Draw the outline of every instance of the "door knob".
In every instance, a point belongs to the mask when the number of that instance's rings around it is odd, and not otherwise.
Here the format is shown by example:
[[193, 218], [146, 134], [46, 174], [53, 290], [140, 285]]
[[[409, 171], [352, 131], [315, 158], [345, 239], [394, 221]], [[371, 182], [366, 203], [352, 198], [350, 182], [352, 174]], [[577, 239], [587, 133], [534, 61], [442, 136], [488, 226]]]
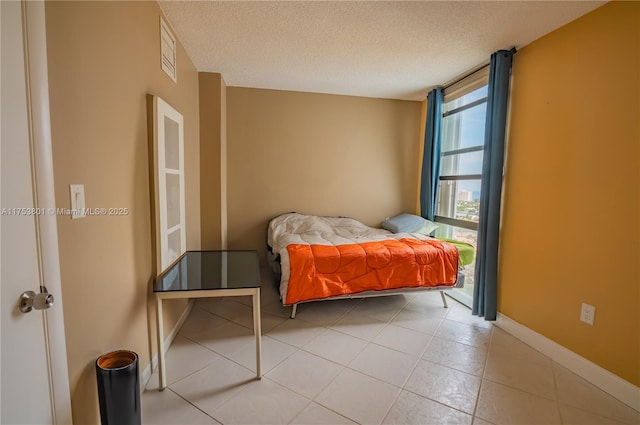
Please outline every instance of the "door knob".
[[47, 292], [45, 287], [43, 292], [37, 294], [33, 291], [26, 291], [21, 294], [19, 307], [21, 312], [26, 313], [30, 312], [34, 309], [39, 310], [44, 310], [49, 308], [53, 305], [54, 301], [53, 295]]

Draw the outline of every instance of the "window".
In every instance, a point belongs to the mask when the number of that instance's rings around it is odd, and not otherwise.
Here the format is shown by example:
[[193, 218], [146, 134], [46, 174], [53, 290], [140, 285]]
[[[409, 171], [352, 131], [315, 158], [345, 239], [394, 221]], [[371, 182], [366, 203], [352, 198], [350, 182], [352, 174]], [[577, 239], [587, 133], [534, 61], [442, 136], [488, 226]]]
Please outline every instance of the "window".
[[477, 231], [479, 216], [479, 211], [483, 154], [487, 95], [487, 85], [483, 86], [444, 103], [442, 119], [442, 141], [438, 198], [435, 221]]
[[[439, 187], [435, 221], [443, 223], [436, 232], [436, 236], [450, 238], [469, 243], [476, 248], [481, 190], [481, 183], [488, 88], [488, 67], [445, 89], [442, 118], [441, 149]], [[475, 263], [464, 267], [465, 283], [463, 289], [456, 289], [450, 295], [470, 307], [473, 294]]]

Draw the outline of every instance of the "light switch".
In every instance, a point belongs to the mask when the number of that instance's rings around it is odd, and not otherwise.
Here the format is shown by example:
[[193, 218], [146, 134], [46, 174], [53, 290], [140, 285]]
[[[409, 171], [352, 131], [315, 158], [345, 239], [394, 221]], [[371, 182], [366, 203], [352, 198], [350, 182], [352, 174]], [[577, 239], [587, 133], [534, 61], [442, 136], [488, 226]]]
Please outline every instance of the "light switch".
[[78, 184], [70, 184], [71, 212], [71, 218], [74, 219], [85, 218], [85, 202], [84, 185]]

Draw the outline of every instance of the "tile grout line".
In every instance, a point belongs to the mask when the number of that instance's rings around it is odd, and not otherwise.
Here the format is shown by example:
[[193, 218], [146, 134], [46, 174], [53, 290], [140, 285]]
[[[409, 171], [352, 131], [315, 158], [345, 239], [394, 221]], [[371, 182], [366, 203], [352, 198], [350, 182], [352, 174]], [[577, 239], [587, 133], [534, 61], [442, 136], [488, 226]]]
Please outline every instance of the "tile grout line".
[[182, 399], [190, 405], [192, 406], [199, 411], [216, 422], [222, 425], [224, 425], [214, 417], [210, 415], [182, 396], [178, 393], [174, 391], [168, 386], [165, 390], [167, 390], [167, 389], [177, 396]]
[[[441, 402], [422, 395], [410, 390], [405, 387], [408, 380], [415, 371], [415, 370], [422, 360], [429, 361], [422, 358], [425, 354], [434, 338], [436, 338], [436, 334], [439, 329], [449, 313], [447, 313], [440, 321], [439, 325], [436, 328], [427, 345], [423, 350], [416, 364], [409, 375], [405, 380], [402, 387], [400, 392], [394, 401], [394, 402], [385, 416], [385, 418], [387, 417], [396, 401], [402, 391], [406, 391], [419, 397], [424, 398], [448, 408], [458, 411], [464, 414], [469, 415], [469, 413], [458, 408], [453, 407]], [[469, 374], [468, 372], [460, 371], [469, 375], [475, 376], [473, 374]], [[475, 415], [471, 414], [472, 422]], [[468, 323], [458, 322], [459, 323], [463, 323], [468, 325]], [[479, 347], [469, 346], [472, 347], [477, 348]], [[448, 367], [448, 366], [441, 365], [441, 366]], [[475, 411], [475, 404], [474, 406], [474, 413]], [[486, 358], [485, 361], [486, 364]], [[476, 401], [477, 404], [477, 398]]]
[[[445, 317], [443, 317], [431, 336], [428, 343], [422, 351], [416, 363], [413, 367], [410, 373], [408, 374], [400, 388], [400, 390], [387, 410], [380, 423], [384, 422], [393, 407], [402, 393], [402, 391], [405, 391], [405, 387], [407, 382], [413, 374], [420, 363], [424, 354], [433, 340]], [[406, 304], [394, 317], [395, 318], [402, 311], [406, 308]]]
[[[337, 332], [339, 332], [349, 336], [357, 338], [368, 343], [350, 360], [349, 364], [368, 347], [368, 346], [372, 344], [403, 354], [412, 355], [398, 350], [375, 343], [374, 340], [390, 325], [392, 320], [405, 309], [405, 307], [410, 303], [407, 303], [392, 316], [385, 324], [375, 335], [371, 340], [367, 341], [361, 338], [333, 329]], [[420, 332], [414, 330], [413, 331], [424, 335], [428, 335], [430, 336], [429, 341], [425, 346], [421, 353], [418, 357], [418, 362], [414, 366], [411, 371], [409, 375], [405, 380], [400, 388], [402, 389], [408, 378], [415, 369], [421, 358], [431, 341], [435, 335], [435, 332], [431, 335]], [[376, 377], [371, 376], [363, 372], [355, 370], [350, 368], [352, 370], [356, 371], [365, 375], [383, 382], [388, 383]], [[436, 330], [436, 332], [442, 322], [442, 319]], [[378, 320], [372, 317], [371, 317], [373, 320]], [[413, 330], [407, 328], [402, 328], [404, 329]], [[349, 365], [345, 366], [349, 369]]]
[[[335, 378], [327, 383], [309, 402], [289, 423], [293, 422], [298, 415], [308, 406], [313, 403], [314, 403], [348, 420], [357, 424], [358, 422], [344, 415], [317, 401], [316, 402], [316, 398], [320, 394], [333, 382], [337, 379], [339, 375], [343, 373], [348, 366], [340, 364], [332, 360], [323, 357], [317, 354], [308, 351], [303, 348], [308, 345], [315, 340], [330, 330], [336, 331], [325, 325], [318, 325], [323, 327], [324, 331], [318, 335], [298, 350], [322, 359], [328, 361], [341, 367], [342, 368]], [[338, 321], [355, 307], [355, 304], [354, 307], [344, 313], [339, 317]], [[365, 345], [350, 361], [358, 355], [367, 345]], [[356, 337], [354, 338], [361, 339]], [[292, 389], [289, 390], [293, 391]]]
[[354, 422], [353, 420], [331, 409], [326, 406], [322, 405], [314, 400], [315, 399], [311, 399], [307, 405], [299, 412], [296, 415], [288, 424], [292, 424], [295, 419], [309, 406], [314, 403], [323, 408], [330, 411], [335, 414], [340, 416], [350, 421]]
[[300, 349], [306, 353], [310, 354], [343, 367], [344, 368], [348, 368], [348, 364], [356, 358], [369, 344], [369, 342], [361, 339], [361, 338], [354, 337], [350, 335], [342, 333], [344, 335], [355, 338], [365, 343], [365, 345], [349, 360], [347, 365], [344, 365], [333, 360], [327, 358], [321, 355], [308, 350], [310, 349], [305, 349], [310, 343], [314, 341], [322, 335], [328, 330], [331, 330], [335, 332], [339, 332], [332, 329], [327, 328], [323, 333], [319, 335]]
[[[240, 390], [232, 396], [227, 399], [221, 404], [213, 410], [214, 415], [217, 412], [233, 400], [238, 397], [244, 392], [248, 390], [251, 384], [261, 382], [268, 381], [285, 389], [303, 397], [304, 399], [308, 399], [307, 398], [280, 384], [264, 376], [259, 380], [255, 377], [248, 382], [245, 387]], [[220, 423], [224, 425], [221, 421], [218, 421], [214, 416], [213, 419]]]
[[[597, 416], [622, 424], [627, 423], [619, 420], [621, 419], [611, 417], [614, 415], [610, 416], [593, 411], [567, 403], [560, 403], [560, 392], [557, 386], [558, 375], [556, 372], [556, 368], [553, 367], [553, 364], [556, 364], [562, 367], [564, 367], [551, 359], [552, 364], [552, 372], [557, 393], [557, 401], [558, 409], [562, 406], [568, 407], [588, 414]], [[562, 415], [562, 411], [560, 409], [560, 418], [563, 424], [564, 420]], [[607, 395], [613, 397], [607, 392], [597, 388], [598, 390], [603, 392]], [[632, 407], [626, 406], [633, 410], [635, 412], [636, 412]], [[582, 380], [584, 378], [578, 377]], [[587, 381], [588, 384], [593, 385]]]
[[464, 414], [473, 418], [472, 414], [459, 408], [449, 405], [437, 400], [427, 397], [416, 392], [406, 388], [404, 388], [400, 389], [416, 396], [432, 402], [438, 404], [451, 410], [455, 410], [456, 411]]
[[[313, 402], [313, 399], [308, 399], [306, 396], [267, 377], [266, 374], [291, 357], [296, 353], [302, 349], [300, 348], [274, 338], [274, 340], [291, 347], [295, 349], [295, 350], [275, 365], [268, 371], [264, 373], [259, 381], [256, 377], [250, 381], [257, 382], [262, 380], [266, 380], [298, 395], [310, 401], [292, 418], [291, 423], [307, 406]], [[223, 354], [209, 348], [203, 345], [197, 341], [183, 335], [187, 339], [199, 345], [225, 359], [230, 361], [239, 366], [255, 374], [255, 372], [231, 358]], [[249, 387], [251, 383], [248, 383], [245, 388], [239, 391], [231, 397], [223, 402], [221, 405], [214, 409], [214, 413], [243, 392]], [[174, 391], [167, 387], [175, 394], [182, 398], [197, 409], [204, 413], [215, 421], [222, 424], [222, 423], [212, 416], [203, 411], [183, 397]], [[232, 320], [218, 315], [205, 309], [202, 309], [210, 314], [220, 317], [230, 322], [249, 329], [245, 326]], [[181, 381], [194, 374], [201, 371], [211, 364], [210, 362], [208, 365], [201, 369], [180, 379], [179, 381], [174, 382], [174, 384]], [[234, 353], [244, 348], [243, 346], [234, 352]], [[242, 305], [242, 303], [237, 303]], [[262, 336], [267, 336], [263, 334]]]
[[[480, 391], [486, 382], [490, 382], [520, 393], [539, 398], [550, 402], [554, 402], [558, 410], [560, 420], [563, 424], [562, 416], [560, 410], [559, 392], [557, 385], [557, 378], [552, 364], [551, 366], [554, 383], [554, 387], [556, 398], [554, 398], [536, 393], [534, 393], [524, 389], [516, 387], [512, 385], [496, 381], [486, 376], [487, 367], [489, 359], [489, 354], [495, 334], [495, 329], [499, 329], [494, 324], [492, 331], [488, 352], [487, 350], [487, 356], [481, 382]], [[474, 411], [474, 418], [475, 420], [477, 410], [477, 402]], [[484, 418], [477, 418], [486, 421]], [[479, 396], [477, 401], [479, 403]], [[591, 413], [586, 411], [584, 412]]]
[[[330, 381], [321, 388], [313, 397], [309, 399], [309, 403], [299, 412], [296, 415], [289, 423], [290, 423], [308, 406], [312, 403], [315, 403], [322, 407], [335, 413], [351, 421], [355, 422], [354, 420], [340, 413], [335, 411], [329, 407], [322, 404], [316, 401], [316, 397], [320, 394], [333, 382], [337, 379], [337, 378], [347, 367], [342, 365], [338, 365], [342, 368], [333, 380]], [[307, 399], [307, 396], [300, 393], [291, 388], [287, 387], [286, 388], [283, 384], [279, 384], [285, 388]], [[321, 358], [328, 361], [331, 360]], [[305, 350], [300, 349], [301, 352]], [[311, 353], [307, 354], [315, 355]], [[322, 357], [316, 356], [320, 358]], [[338, 363], [332, 362], [336, 364]]]
[[[170, 384], [167, 382], [166, 388], [168, 388], [172, 385], [177, 383], [207, 368], [214, 362], [218, 360], [218, 358], [216, 358], [211, 361], [207, 362], [207, 364], [201, 368], [185, 376]], [[226, 358], [219, 353], [201, 344], [197, 341], [178, 332], [178, 336], [179, 335], [193, 343], [211, 352], [219, 357]]]
[[309, 400], [309, 402], [287, 423], [289, 425], [293, 423], [293, 422], [306, 408], [313, 403], [313, 400]]
[[[489, 377], [484, 377], [483, 373], [482, 381], [487, 381], [518, 392], [543, 399], [547, 401], [555, 402], [560, 404], [557, 398], [552, 398], [548, 396], [537, 393], [532, 392], [522, 388], [516, 387], [511, 384], [500, 382]], [[608, 418], [614, 420], [616, 419], [610, 418]], [[585, 409], [580, 409], [583, 410]]]
[[[293, 345], [274, 337], [270, 336], [263, 332], [262, 332], [260, 337], [267, 336], [278, 342], [294, 348], [294, 351], [283, 359], [275, 364], [272, 368], [267, 371], [264, 371], [263, 376], [288, 359], [301, 348]], [[257, 373], [244, 365], [231, 358], [231, 354], [235, 353], [246, 347], [243, 346], [234, 351], [228, 356], [211, 349], [205, 346], [197, 341], [187, 337], [187, 338], [220, 356], [248, 370], [253, 373]], [[200, 308], [208, 313], [221, 318], [227, 321], [227, 323], [232, 323], [254, 332], [253, 326], [248, 327], [241, 323], [236, 322], [232, 319], [224, 317], [205, 309]], [[285, 323], [287, 319], [285, 319], [279, 324], [270, 330], [270, 331]], [[247, 306], [239, 302], [236, 304]], [[309, 322], [308, 323], [318, 326], [317, 324]], [[229, 298], [238, 298], [236, 297], [226, 297]], [[185, 379], [183, 377], [179, 380]], [[249, 345], [250, 343], [245, 344]]]
[[556, 398], [556, 406], [560, 420], [560, 424], [564, 424], [564, 421], [561, 409], [560, 408], [560, 391], [559, 393], [557, 378], [556, 371], [553, 365], [554, 361], [550, 359], [551, 363], [551, 370], [553, 378], [555, 392]]
[[[290, 354], [280, 361], [276, 363], [273, 367], [268, 370], [262, 370], [262, 378], [264, 378], [267, 373], [274, 369], [292, 356], [301, 349], [292, 345], [287, 343], [271, 337], [268, 337], [274, 340], [281, 343], [294, 348], [295, 350]], [[219, 354], [230, 361], [239, 365], [249, 370], [256, 375], [257, 372], [248, 368], [245, 366], [239, 363], [235, 360], [229, 357]], [[229, 356], [245, 348], [246, 347], [241, 347], [237, 350], [233, 351]]]
[[[382, 380], [381, 379], [370, 375], [364, 372], [350, 368], [349, 364], [371, 344], [377, 345], [404, 354], [408, 354], [398, 350], [394, 350], [388, 347], [385, 347], [375, 343], [373, 341], [385, 328], [391, 324], [391, 321], [410, 303], [406, 303], [403, 307], [396, 312], [388, 321], [384, 322], [372, 317], [371, 318], [385, 324], [373, 337], [372, 339], [368, 341], [341, 331], [337, 329], [330, 328], [329, 326], [324, 326], [326, 330], [315, 338], [314, 340], [324, 333], [329, 329], [360, 340], [366, 342], [366, 343], [350, 361], [348, 365], [340, 365], [344, 369], [339, 373], [343, 373], [345, 369], [348, 369], [383, 383], [390, 385], [399, 389], [398, 393], [393, 400], [382, 419], [381, 422], [385, 419], [391, 409], [397, 400], [403, 389], [404, 385], [419, 363], [422, 355], [427, 348], [429, 344], [426, 345], [412, 370], [405, 380], [402, 386], [399, 387]], [[333, 325], [339, 322], [343, 317], [354, 309], [361, 301], [351, 309], [343, 314]], [[325, 390], [332, 381], [323, 387], [323, 389], [318, 394]], [[316, 403], [332, 411], [333, 410], [317, 402]], [[347, 419], [357, 423], [357, 421], [347, 417]], [[429, 341], [431, 341], [434, 335], [430, 335]], [[302, 350], [306, 352], [303, 346]], [[313, 353], [308, 353], [313, 355], [317, 355]], [[316, 395], [312, 401], [315, 401]], [[442, 323], [442, 319], [438, 326]], [[308, 343], [305, 346], [312, 342], [313, 340]], [[332, 360], [326, 359], [325, 360], [331, 361]], [[365, 315], [365, 316], [369, 317], [371, 316]], [[325, 357], [319, 356], [319, 357], [323, 358]], [[341, 415], [339, 415], [345, 417], [347, 416]]]
[[[484, 365], [480, 383], [477, 394], [472, 415], [472, 423], [475, 422], [478, 407], [480, 399], [480, 396], [485, 380], [489, 358], [494, 336], [494, 326], [492, 325], [491, 329], [491, 333], [488, 346], [487, 347], [487, 351]], [[484, 420], [486, 419], [480, 418], [478, 418]]]
[[[202, 344], [198, 341], [183, 335], [184, 337], [206, 349], [214, 353], [220, 357], [232, 362], [237, 365], [245, 369], [253, 374], [257, 372], [248, 368], [244, 365], [239, 363], [233, 359], [206, 346]], [[191, 376], [197, 372], [188, 375], [170, 385], [172, 385], [181, 381]], [[197, 371], [199, 372], [210, 366], [212, 362], [203, 368]], [[239, 348], [238, 350], [233, 351], [233, 353], [241, 349], [245, 348], [245, 346], [250, 344], [249, 342], [244, 346]], [[277, 341], [280, 342], [282, 341]], [[296, 348], [298, 347], [293, 347]], [[275, 367], [278, 365], [274, 366]]]

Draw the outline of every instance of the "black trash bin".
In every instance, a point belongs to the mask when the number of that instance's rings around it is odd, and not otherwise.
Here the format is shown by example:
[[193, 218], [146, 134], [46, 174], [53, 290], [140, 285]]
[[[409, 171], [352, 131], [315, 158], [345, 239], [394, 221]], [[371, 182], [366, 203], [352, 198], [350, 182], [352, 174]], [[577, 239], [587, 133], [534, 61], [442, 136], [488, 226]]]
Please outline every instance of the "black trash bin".
[[134, 352], [126, 350], [118, 350], [100, 356], [96, 361], [96, 367], [99, 401], [101, 421], [102, 425], [141, 425], [140, 387], [138, 369], [138, 355]]

